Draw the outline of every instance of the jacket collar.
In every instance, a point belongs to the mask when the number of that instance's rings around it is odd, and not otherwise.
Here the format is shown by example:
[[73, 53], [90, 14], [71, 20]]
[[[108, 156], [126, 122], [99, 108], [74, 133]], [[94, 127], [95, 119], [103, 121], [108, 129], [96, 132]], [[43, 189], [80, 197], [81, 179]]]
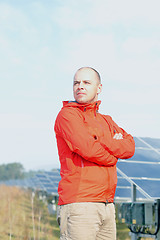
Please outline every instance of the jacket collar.
[[63, 107], [72, 107], [79, 108], [83, 111], [92, 110], [90, 109], [98, 111], [99, 107], [99, 106], [101, 103], [101, 101], [99, 100], [97, 101], [92, 103], [80, 104], [78, 102], [74, 101], [63, 101]]

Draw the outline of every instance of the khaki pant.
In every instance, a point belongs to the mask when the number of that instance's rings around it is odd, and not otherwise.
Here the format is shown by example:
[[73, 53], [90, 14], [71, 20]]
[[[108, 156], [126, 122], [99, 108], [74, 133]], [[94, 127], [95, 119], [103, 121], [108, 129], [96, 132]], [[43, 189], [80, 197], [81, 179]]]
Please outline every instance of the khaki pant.
[[58, 222], [60, 222], [60, 239], [63, 240], [116, 240], [116, 231], [115, 212], [115, 208], [113, 203], [109, 203], [107, 204], [103, 203], [83, 202], [81, 203], [73, 203], [59, 206]]

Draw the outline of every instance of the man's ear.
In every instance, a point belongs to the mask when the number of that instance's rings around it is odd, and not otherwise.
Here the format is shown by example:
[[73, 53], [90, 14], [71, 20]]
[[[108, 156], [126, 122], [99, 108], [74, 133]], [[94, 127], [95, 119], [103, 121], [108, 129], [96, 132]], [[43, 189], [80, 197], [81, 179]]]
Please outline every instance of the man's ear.
[[102, 84], [100, 84], [98, 85], [97, 94], [100, 94], [102, 90]]

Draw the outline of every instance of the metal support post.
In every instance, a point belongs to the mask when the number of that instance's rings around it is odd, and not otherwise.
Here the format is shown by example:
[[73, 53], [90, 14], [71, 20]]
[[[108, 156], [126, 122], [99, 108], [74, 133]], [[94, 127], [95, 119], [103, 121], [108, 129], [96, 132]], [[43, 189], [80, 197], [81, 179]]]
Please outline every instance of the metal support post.
[[[131, 199], [132, 203], [136, 202], [136, 185], [132, 183], [131, 186]], [[131, 240], [137, 240], [137, 234], [133, 233], [131, 233]]]
[[159, 240], [160, 240], [160, 199], [157, 199], [157, 223], [159, 227], [158, 232], [156, 235], [156, 238], [154, 239]]
[[157, 234], [155, 239], [158, 240], [160, 240], [160, 229]]
[[136, 185], [132, 183], [131, 186], [131, 199], [132, 203], [136, 202]]
[[137, 234], [131, 232], [131, 240], [137, 240]]

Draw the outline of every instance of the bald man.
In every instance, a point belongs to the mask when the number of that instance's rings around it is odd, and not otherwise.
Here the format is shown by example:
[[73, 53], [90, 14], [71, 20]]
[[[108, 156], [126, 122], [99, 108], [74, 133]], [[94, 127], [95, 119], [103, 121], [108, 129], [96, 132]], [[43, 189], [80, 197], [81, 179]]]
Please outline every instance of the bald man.
[[114, 122], [110, 116], [101, 114], [98, 112], [101, 101], [98, 101], [98, 95], [101, 93], [102, 87], [100, 75], [96, 70], [90, 67], [83, 67], [78, 69], [74, 76], [73, 87], [73, 92], [75, 101], [64, 101], [63, 106], [56, 119], [54, 128], [56, 136], [59, 158], [61, 166], [61, 180], [58, 187], [59, 201], [58, 203], [59, 207], [58, 221], [60, 226], [60, 239], [75, 240], [116, 240], [116, 234], [115, 211], [114, 204], [114, 197], [116, 188], [117, 180], [116, 164], [119, 158], [124, 159], [132, 157], [135, 150], [135, 144], [132, 136], [128, 134]]

